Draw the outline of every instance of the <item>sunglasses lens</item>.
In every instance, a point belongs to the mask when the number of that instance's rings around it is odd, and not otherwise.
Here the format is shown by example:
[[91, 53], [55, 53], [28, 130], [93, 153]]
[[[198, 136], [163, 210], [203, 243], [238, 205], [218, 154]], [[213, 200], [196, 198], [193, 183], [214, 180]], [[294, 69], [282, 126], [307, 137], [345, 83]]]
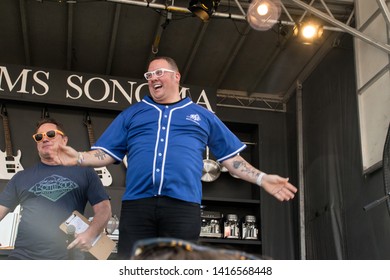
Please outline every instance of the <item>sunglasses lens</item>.
[[35, 141], [38, 142], [42, 141], [44, 136], [47, 136], [45, 137], [52, 139], [50, 138], [55, 138], [58, 132], [60, 135], [64, 135], [61, 131], [55, 130], [51, 130], [44, 133], [40, 133], [33, 135]]
[[51, 131], [46, 132], [46, 136], [49, 138], [54, 138], [56, 136], [56, 132], [53, 130], [49, 130]]
[[39, 142], [40, 141], [43, 139], [43, 136], [40, 132], [39, 134], [35, 134], [34, 137], [35, 141]]

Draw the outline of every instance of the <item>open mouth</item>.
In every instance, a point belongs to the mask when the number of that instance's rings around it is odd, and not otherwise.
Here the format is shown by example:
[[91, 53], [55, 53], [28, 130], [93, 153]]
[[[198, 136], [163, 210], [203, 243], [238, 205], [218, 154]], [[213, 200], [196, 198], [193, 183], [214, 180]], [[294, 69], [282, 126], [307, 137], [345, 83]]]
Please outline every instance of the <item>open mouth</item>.
[[153, 84], [153, 88], [156, 90], [157, 90], [163, 87], [162, 86], [161, 84], [155, 84], [154, 86]]

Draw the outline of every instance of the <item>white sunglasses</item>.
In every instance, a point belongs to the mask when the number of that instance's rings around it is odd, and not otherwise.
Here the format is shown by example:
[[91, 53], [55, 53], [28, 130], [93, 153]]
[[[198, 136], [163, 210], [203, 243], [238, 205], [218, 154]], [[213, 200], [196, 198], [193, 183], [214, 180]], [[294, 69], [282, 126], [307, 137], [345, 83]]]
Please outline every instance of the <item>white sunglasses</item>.
[[144, 76], [146, 80], [151, 80], [153, 76], [154, 75], [158, 78], [164, 75], [165, 72], [168, 72], [175, 73], [175, 71], [169, 69], [163, 68], [158, 68], [160, 69], [156, 69], [156, 70], [144, 73]]

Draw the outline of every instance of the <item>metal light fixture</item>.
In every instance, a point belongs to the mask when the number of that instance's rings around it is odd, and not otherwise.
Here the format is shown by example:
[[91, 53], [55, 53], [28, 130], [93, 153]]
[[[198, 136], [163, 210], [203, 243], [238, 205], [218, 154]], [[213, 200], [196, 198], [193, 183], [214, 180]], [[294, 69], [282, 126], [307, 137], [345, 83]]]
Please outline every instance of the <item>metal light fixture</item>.
[[281, 4], [280, 0], [253, 0], [248, 9], [247, 14], [247, 20], [251, 27], [257, 30], [261, 31], [265, 31], [270, 29], [277, 23], [281, 13]]
[[191, 12], [205, 22], [208, 21], [211, 16], [216, 10], [220, 2], [220, 0], [191, 0], [188, 8]]
[[294, 28], [294, 35], [299, 37], [302, 40], [303, 44], [309, 45], [313, 43], [321, 37], [323, 33], [323, 28], [320, 24], [313, 20], [309, 20], [309, 21], [303, 23], [297, 24]]

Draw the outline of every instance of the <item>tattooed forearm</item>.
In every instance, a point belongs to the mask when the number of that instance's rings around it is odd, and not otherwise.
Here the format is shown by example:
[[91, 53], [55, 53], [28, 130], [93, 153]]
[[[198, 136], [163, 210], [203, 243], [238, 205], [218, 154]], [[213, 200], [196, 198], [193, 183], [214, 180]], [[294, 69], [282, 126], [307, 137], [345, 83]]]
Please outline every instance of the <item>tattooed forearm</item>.
[[235, 161], [233, 162], [233, 166], [235, 169], [239, 169], [242, 164], [244, 164], [244, 162], [242, 161]]
[[257, 179], [257, 178], [260, 174], [259, 170], [256, 169], [245, 161], [243, 160], [235, 160], [233, 163], [233, 167], [242, 173], [247, 173], [249, 176]]
[[105, 159], [107, 155], [104, 151], [98, 150], [94, 153], [94, 156], [100, 160], [104, 160]]

